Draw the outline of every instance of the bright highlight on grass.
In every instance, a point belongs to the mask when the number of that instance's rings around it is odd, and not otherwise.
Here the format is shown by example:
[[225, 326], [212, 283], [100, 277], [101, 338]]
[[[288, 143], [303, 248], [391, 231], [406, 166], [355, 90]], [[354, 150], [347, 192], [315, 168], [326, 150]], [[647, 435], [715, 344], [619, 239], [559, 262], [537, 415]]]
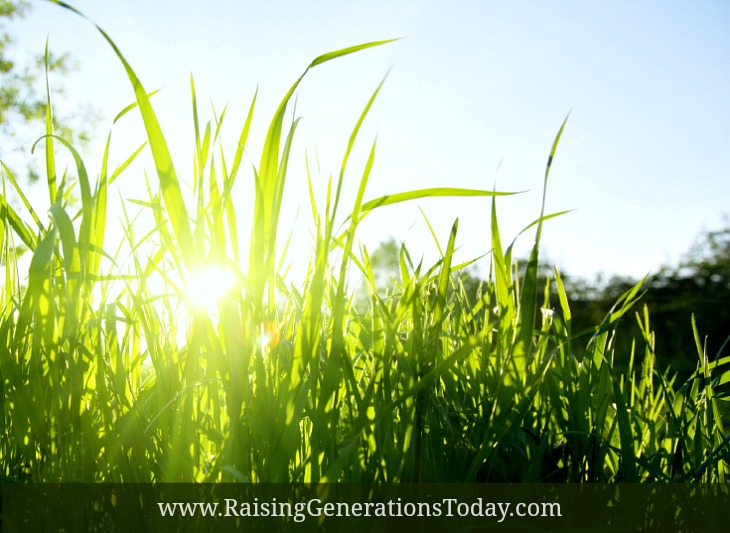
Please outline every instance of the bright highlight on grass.
[[192, 272], [186, 284], [186, 295], [192, 307], [196, 310], [204, 311], [210, 309], [215, 306], [229, 293], [235, 288], [236, 280], [234, 273], [230, 269], [217, 265], [207, 265]]
[[[628, 354], [619, 352], [620, 322], [632, 316], [642, 284], [629, 288], [596, 327], [576, 332], [569, 300], [558, 270], [540, 284], [539, 247], [544, 222], [562, 213], [545, 213], [544, 192], [563, 126], [555, 137], [544, 174], [543, 208], [530, 228], [537, 226], [529, 263], [521, 269], [498, 227], [497, 197], [512, 193], [444, 187], [397, 192], [369, 200], [366, 191], [376, 153], [373, 141], [365, 167], [354, 169], [349, 156], [361, 148], [358, 133], [383, 84], [372, 93], [352, 131], [337, 177], [329, 182], [326, 203], [317, 206], [311, 180], [314, 251], [305, 280], [294, 284], [279, 267], [278, 227], [296, 124], [285, 117], [302, 75], [284, 97], [271, 120], [258, 167], [242, 164], [256, 101], [255, 95], [236, 142], [230, 149], [220, 136], [223, 112], [202, 127], [192, 81], [194, 198], [186, 198], [148, 93], [107, 33], [103, 33], [124, 67], [137, 100], [121, 113], [141, 113], [149, 141], [111, 171], [109, 135], [99, 179], [93, 183], [78, 151], [53, 133], [49, 95], [45, 159], [51, 221], [42, 220], [6, 166], [0, 190], [0, 276], [12, 281], [16, 263], [12, 248], [22, 244], [29, 259], [27, 285], [6, 282], [0, 289], [0, 480], [16, 482], [247, 482], [288, 483], [497, 482], [501, 483], [722, 482], [730, 481], [730, 443], [722, 403], [729, 399], [730, 357], [705, 353], [693, 321], [699, 355], [697, 371], [682, 385], [668, 371], [659, 373], [648, 310], [634, 314], [642, 334]], [[406, 248], [401, 251], [399, 275], [384, 292], [378, 286], [368, 250], [358, 250], [357, 226], [368, 213], [427, 197], [491, 197], [490, 277], [472, 292], [455, 259], [458, 219], [454, 224], [436, 265], [412, 264]], [[125, 214], [123, 222], [134, 268], [123, 270], [122, 246], [105, 243], [108, 184], [133, 178], [129, 165], [144, 148], [152, 151], [160, 190], [139, 203], [154, 210], [156, 224], [150, 231]], [[74, 157], [77, 181], [57, 183], [55, 150], [68, 149]], [[304, 73], [331, 60], [387, 43], [383, 41], [338, 50], [315, 58]], [[249, 210], [232, 191], [237, 174], [256, 186]], [[367, 297], [360, 306], [348, 286], [349, 271], [362, 273]], [[181, 285], [184, 299], [197, 313], [187, 329], [177, 313]], [[252, 217], [247, 261], [241, 246], [241, 216]], [[353, 177], [360, 180], [356, 197], [348, 197], [342, 184]], [[7, 198], [6, 189], [21, 198], [17, 209]], [[214, 320], [205, 314], [225, 298]], [[214, 257], [206, 266], [199, 258]]]

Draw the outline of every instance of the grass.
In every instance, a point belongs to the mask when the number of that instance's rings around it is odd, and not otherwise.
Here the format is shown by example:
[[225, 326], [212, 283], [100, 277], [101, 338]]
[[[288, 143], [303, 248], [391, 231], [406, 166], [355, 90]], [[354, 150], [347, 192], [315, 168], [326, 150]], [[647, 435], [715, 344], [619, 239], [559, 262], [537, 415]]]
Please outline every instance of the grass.
[[[52, 132], [50, 93], [44, 144], [50, 208], [48, 221], [34, 210], [10, 169], [3, 165], [0, 230], [3, 264], [0, 329], [0, 476], [13, 481], [166, 482], [433, 482], [597, 482], [640, 481], [727, 482], [729, 441], [717, 408], [726, 398], [729, 359], [705, 353], [698, 339], [698, 370], [682, 385], [653, 367], [656, 357], [649, 316], [637, 308], [640, 285], [623, 295], [602, 323], [588, 331], [573, 332], [568, 301], [558, 270], [538, 294], [539, 247], [544, 222], [561, 213], [541, 215], [525, 229], [536, 233], [527, 267], [521, 270], [499, 230], [496, 198], [504, 192], [448, 188], [407, 191], [367, 200], [367, 185], [377, 148], [373, 142], [365, 166], [353, 172], [360, 178], [356, 197], [349, 209], [341, 192], [345, 179], [353, 179], [348, 160], [382, 82], [367, 101], [349, 139], [338, 176], [330, 180], [325, 205], [317, 204], [310, 180], [314, 251], [303, 283], [290, 283], [281, 267], [279, 218], [297, 121], [285, 123], [290, 101], [303, 77], [322, 63], [389, 42], [368, 43], [318, 56], [295, 82], [272, 116], [259, 163], [247, 178], [254, 182], [253, 204], [243, 211], [233, 193], [257, 103], [254, 96], [235, 145], [228, 151], [220, 135], [226, 112], [202, 126], [191, 81], [194, 135], [193, 196], [186, 197], [148, 93], [113, 41], [99, 29], [122, 63], [137, 100], [118, 115], [141, 112], [148, 142], [112, 170], [109, 133], [98, 179], [92, 180], [75, 148]], [[386, 292], [378, 292], [367, 249], [357, 249], [356, 232], [361, 221], [384, 206], [426, 197], [478, 195], [491, 198], [491, 270], [476, 296], [464, 289], [463, 264], [454, 264], [457, 220], [435, 265], [413, 264], [406, 248], [400, 251], [400, 279]], [[151, 151], [156, 169], [145, 200], [127, 201], [152, 214], [153, 225], [139, 229], [135, 217], [123, 212], [124, 241], [111, 246], [105, 240], [109, 189], [143, 150]], [[213, 309], [195, 304], [186, 288], [195, 274], [211, 266], [232, 275]], [[618, 319], [635, 316], [646, 340], [632, 349], [629, 368], [621, 373], [613, 366], [615, 337], [622, 334]], [[242, 263], [238, 219], [243, 216], [252, 219], [247, 266]], [[56, 171], [55, 149], [71, 152], [77, 178]], [[352, 284], [358, 273], [365, 279], [366, 306], [355, 305]], [[544, 179], [544, 191], [564, 126], [563, 122], [549, 153]], [[584, 358], [575, 357], [570, 344], [580, 337], [591, 338]], [[18, 250], [33, 254], [28, 274], [17, 269]], [[21, 198], [21, 208], [8, 203], [10, 190]]]

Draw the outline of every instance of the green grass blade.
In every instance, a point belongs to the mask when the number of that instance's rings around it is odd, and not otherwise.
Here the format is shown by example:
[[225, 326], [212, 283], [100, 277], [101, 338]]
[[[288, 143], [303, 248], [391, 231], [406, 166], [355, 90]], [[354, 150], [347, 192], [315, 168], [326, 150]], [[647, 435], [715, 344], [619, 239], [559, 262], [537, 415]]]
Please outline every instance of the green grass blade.
[[[51, 136], [62, 143], [71, 153], [74, 159], [78, 172], [82, 206], [82, 218], [79, 232], [78, 243], [80, 250], [81, 264], [85, 264], [91, 240], [92, 222], [93, 212], [94, 206], [87, 172], [85, 166], [81, 157], [77, 150], [65, 139], [59, 136], [53, 135]], [[33, 146], [33, 150], [40, 139]]]
[[639, 482], [634, 446], [633, 434], [630, 417], [620, 383], [616, 376], [613, 376], [613, 388], [616, 405], [616, 415], [618, 418], [618, 423], [621, 451], [621, 460], [622, 482]]
[[342, 162], [337, 184], [334, 201], [331, 213], [328, 212], [328, 217], [332, 220], [334, 220], [338, 208], [342, 185], [343, 185], [347, 164], [362, 124], [369, 112], [387, 77], [387, 74], [374, 91], [365, 107], [361, 113], [349, 138], [346, 150]]
[[22, 190], [11, 171], [4, 163], [0, 161], [3, 171], [3, 177], [9, 179], [12, 186], [33, 219], [33, 220], [42, 233], [45, 229], [44, 226], [33, 208], [26, 195]]
[[350, 47], [327, 53], [319, 56], [310, 64], [309, 68], [313, 68], [316, 66], [337, 58], [370, 48], [387, 44], [399, 40], [397, 39], [390, 39], [388, 40], [376, 41]]
[[[180, 185], [165, 138], [147, 93], [136, 74], [124, 57], [115, 43], [103, 29], [93, 24], [112, 48], [122, 64], [133, 87], [138, 105], [144, 123], [168, 214], [173, 230], [184, 259], [186, 263], [192, 264], [195, 258], [192, 234]], [[65, 3], [57, 0], [49, 0], [80, 15], [88, 20], [82, 13]]]
[[554, 140], [546, 167], [540, 217], [538, 221], [535, 242], [530, 254], [522, 287], [522, 292], [520, 304], [520, 318], [514, 355], [519, 370], [521, 370], [530, 351], [534, 329], [538, 290], [539, 247], [541, 239], [543, 223], [545, 219], [545, 205], [548, 179], [554, 156], [561, 136], [568, 119], [566, 116]]
[[519, 192], [502, 192], [482, 190], [445, 187], [436, 187], [386, 195], [366, 202], [362, 206], [363, 213], [373, 210], [377, 208], [422, 198], [441, 197], [482, 197], [505, 196], [519, 194]]
[[458, 229], [458, 219], [456, 219], [452, 227], [446, 250], [442, 262], [442, 269], [439, 277], [438, 286], [438, 295], [434, 312], [434, 319], [435, 325], [440, 325], [443, 318], [446, 305], [447, 293], [449, 282], [451, 279], [451, 265], [455, 247], [455, 240]]
[[64, 267], [67, 273], [78, 271], [79, 265], [76, 239], [73, 225], [70, 218], [62, 206], [58, 204], [54, 204], [49, 209], [52, 218], [58, 230], [63, 248]]
[[44, 63], [46, 87], [46, 108], [45, 113], [46, 131], [45, 150], [46, 172], [50, 201], [51, 204], [55, 203], [57, 190], [56, 183], [55, 152], [52, 134], [54, 133], [49, 76], [49, 61], [48, 38], [46, 41], [44, 57]]

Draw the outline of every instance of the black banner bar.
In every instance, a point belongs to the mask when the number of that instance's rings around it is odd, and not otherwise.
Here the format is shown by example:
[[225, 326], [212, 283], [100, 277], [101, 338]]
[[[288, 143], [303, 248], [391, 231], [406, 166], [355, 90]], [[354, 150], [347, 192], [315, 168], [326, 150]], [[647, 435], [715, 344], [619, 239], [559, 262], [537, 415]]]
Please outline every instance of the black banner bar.
[[698, 532], [727, 531], [727, 514], [730, 492], [727, 485], [631, 484], [538, 485], [534, 484], [391, 484], [384, 485], [326, 484], [312, 486], [277, 484], [24, 484], [2, 483], [2, 532], [103, 532], [152, 531], [156, 532], [209, 531], [344, 531], [349, 533], [379, 531], [468, 531], [629, 531]]

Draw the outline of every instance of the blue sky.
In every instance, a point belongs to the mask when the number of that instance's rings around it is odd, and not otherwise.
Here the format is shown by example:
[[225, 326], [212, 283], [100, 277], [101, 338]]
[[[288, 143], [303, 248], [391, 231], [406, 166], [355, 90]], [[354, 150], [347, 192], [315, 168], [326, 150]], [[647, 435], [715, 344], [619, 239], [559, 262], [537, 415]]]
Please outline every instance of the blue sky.
[[[290, 173], [284, 223], [296, 228], [297, 243], [305, 242], [310, 222], [303, 153], [318, 154], [322, 177], [314, 179], [322, 199], [327, 175], [337, 173], [350, 131], [373, 90], [389, 70], [390, 74], [363, 130], [346, 189], [345, 205], [351, 203], [370, 144], [377, 137], [376, 162], [366, 197], [432, 186], [480, 188], [530, 192], [498, 201], [502, 238], [508, 241], [539, 214], [544, 167], [555, 134], [566, 115], [571, 112], [557, 155], [548, 188], [547, 211], [575, 210], [545, 225], [543, 251], [565, 272], [589, 276], [600, 272], [639, 276], [678, 259], [701, 230], [722, 226], [730, 190], [730, 3], [705, 1], [498, 2], [484, 1], [379, 2], [371, 1], [107, 1], [75, 0], [72, 4], [109, 32], [149, 90], [163, 88], [154, 101], [181, 176], [189, 175], [192, 166], [189, 74], [194, 74], [201, 107], [211, 100], [219, 111], [226, 103], [230, 154], [256, 87], [260, 88], [249, 162], [257, 165], [265, 129], [278, 101], [311, 60], [319, 54], [362, 42], [399, 37], [400, 41], [323, 65], [310, 73], [298, 92], [297, 114], [302, 117]], [[86, 155], [93, 169], [114, 115], [134, 97], [120, 64], [92, 25], [64, 9], [35, 0], [26, 20], [14, 23], [19, 53], [41, 52], [47, 35], [52, 49], [73, 54], [80, 69], [66, 81], [69, 102], [89, 103], [102, 112], [97, 141]], [[359, 236], [370, 249], [389, 234], [405, 241], [416, 257], [436, 258], [436, 250], [417, 206], [421, 206], [444, 243], [457, 216], [462, 260], [489, 252], [489, 200], [426, 200], [412, 206], [387, 208], [367, 218]], [[113, 158], [119, 163], [144, 138], [139, 119], [131, 117], [115, 127]], [[120, 185], [125, 194], [143, 196], [141, 172], [131, 172]], [[519, 238], [524, 251], [530, 243], [531, 234]]]

